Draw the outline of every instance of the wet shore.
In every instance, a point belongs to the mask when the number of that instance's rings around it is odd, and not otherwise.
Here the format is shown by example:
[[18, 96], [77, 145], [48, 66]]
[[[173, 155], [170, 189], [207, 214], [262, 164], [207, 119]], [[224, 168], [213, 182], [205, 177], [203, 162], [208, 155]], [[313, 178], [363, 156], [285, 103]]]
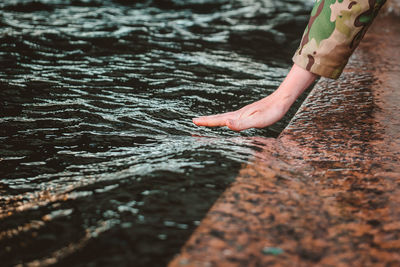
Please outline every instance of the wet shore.
[[174, 267], [179, 266], [399, 266], [400, 262], [400, 120], [398, 115], [400, 111], [399, 71], [400, 23], [399, 17], [388, 15], [378, 17], [351, 59], [341, 78], [336, 81], [321, 79], [317, 84], [289, 125], [277, 139], [260, 139], [265, 145], [265, 149], [254, 156], [254, 160], [242, 169], [235, 181], [218, 200], [179, 254], [168, 266]]

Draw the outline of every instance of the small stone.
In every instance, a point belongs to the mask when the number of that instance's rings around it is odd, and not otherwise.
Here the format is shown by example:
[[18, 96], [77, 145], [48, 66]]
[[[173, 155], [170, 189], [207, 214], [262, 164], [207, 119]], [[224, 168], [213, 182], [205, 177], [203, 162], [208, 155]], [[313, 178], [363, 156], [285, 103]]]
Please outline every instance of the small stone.
[[279, 255], [283, 253], [283, 250], [281, 248], [273, 247], [265, 247], [262, 249], [262, 253], [264, 254], [273, 255]]

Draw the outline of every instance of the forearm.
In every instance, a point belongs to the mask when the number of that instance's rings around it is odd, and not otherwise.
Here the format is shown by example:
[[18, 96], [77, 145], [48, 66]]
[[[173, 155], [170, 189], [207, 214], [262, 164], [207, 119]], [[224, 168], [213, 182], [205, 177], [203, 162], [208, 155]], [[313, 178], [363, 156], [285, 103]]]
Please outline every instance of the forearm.
[[293, 64], [292, 68], [284, 80], [278, 88], [272, 95], [273, 95], [282, 101], [289, 108], [296, 99], [314, 82], [318, 75], [312, 73], [300, 67], [295, 64]]

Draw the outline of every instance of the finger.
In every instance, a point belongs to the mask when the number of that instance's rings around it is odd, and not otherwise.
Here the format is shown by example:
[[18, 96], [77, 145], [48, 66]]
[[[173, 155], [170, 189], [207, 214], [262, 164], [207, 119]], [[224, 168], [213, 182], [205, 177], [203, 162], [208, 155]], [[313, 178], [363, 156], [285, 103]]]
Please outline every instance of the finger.
[[227, 120], [226, 125], [226, 126], [232, 130], [236, 131], [240, 131], [245, 130], [251, 128], [257, 128], [257, 127], [259, 123], [255, 117], [246, 117], [245, 119], [241, 119], [233, 120], [231, 119]]
[[204, 126], [213, 127], [220, 126], [224, 126], [226, 125], [226, 121], [229, 115], [229, 114], [224, 113], [226, 114], [220, 114], [208, 116], [204, 116], [196, 118], [193, 119], [193, 123], [194, 123], [198, 126]]

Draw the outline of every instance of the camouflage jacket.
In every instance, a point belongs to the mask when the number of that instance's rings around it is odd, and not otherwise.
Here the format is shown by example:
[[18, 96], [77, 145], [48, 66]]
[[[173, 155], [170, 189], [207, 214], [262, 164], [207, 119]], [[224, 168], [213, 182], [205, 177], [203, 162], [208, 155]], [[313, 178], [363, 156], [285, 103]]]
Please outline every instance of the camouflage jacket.
[[315, 2], [308, 25], [305, 30], [300, 45], [293, 58], [295, 64], [315, 74], [326, 77], [335, 79], [339, 77], [350, 56], [361, 40], [371, 23], [386, 0], [315, 0]]

